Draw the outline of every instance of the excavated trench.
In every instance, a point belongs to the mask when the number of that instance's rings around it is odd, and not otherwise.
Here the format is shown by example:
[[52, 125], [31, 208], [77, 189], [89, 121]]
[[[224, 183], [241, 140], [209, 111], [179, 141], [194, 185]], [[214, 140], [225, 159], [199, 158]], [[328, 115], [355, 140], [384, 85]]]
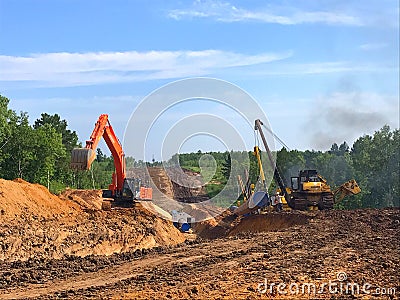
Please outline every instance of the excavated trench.
[[[175, 199], [179, 203], [197, 203], [196, 207], [187, 205], [183, 208], [177, 205], [176, 209], [181, 210], [196, 217], [196, 220], [206, 220], [195, 223], [193, 230], [200, 238], [211, 239], [233, 236], [238, 234], [275, 231], [283, 230], [290, 227], [297, 226], [306, 225], [312, 217], [309, 213], [298, 211], [287, 211], [278, 213], [272, 212], [264, 214], [252, 215], [244, 217], [238, 217], [229, 212], [222, 209], [214, 208], [213, 214], [218, 214], [214, 219], [209, 213], [211, 208], [207, 206], [202, 207], [199, 203], [207, 199], [206, 191], [201, 187], [201, 180], [196, 177], [196, 173], [184, 170], [185, 174], [181, 174], [178, 169], [150, 168], [148, 170], [153, 184], [155, 199], [162, 205], [163, 198]], [[187, 182], [188, 178], [193, 179], [193, 182]], [[137, 176], [138, 171], [131, 173]]]

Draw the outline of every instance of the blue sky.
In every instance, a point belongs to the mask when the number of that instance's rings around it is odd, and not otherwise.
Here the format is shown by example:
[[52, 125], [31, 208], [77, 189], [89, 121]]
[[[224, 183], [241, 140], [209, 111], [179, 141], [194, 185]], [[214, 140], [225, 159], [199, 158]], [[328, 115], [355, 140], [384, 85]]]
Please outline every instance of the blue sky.
[[[328, 149], [333, 142], [341, 143], [345, 140], [350, 144], [359, 136], [372, 133], [387, 123], [393, 128], [399, 128], [399, 1], [253, 1], [148, 1], [0, 0], [0, 93], [11, 99], [10, 107], [17, 111], [27, 111], [32, 122], [43, 112], [60, 114], [78, 134], [81, 141], [88, 139], [99, 113], [108, 113], [118, 136], [122, 137], [130, 115], [143, 98], [157, 88], [179, 79], [198, 76], [214, 77], [231, 82], [251, 94], [264, 110], [274, 131], [291, 149]], [[169, 113], [178, 119], [197, 112], [193, 107], [182, 106]], [[200, 141], [187, 143], [185, 150], [210, 150], [212, 143], [206, 145]], [[199, 112], [206, 113], [216, 108], [205, 105]], [[247, 133], [242, 129], [241, 134], [247, 139]], [[254, 137], [250, 127], [248, 137]]]

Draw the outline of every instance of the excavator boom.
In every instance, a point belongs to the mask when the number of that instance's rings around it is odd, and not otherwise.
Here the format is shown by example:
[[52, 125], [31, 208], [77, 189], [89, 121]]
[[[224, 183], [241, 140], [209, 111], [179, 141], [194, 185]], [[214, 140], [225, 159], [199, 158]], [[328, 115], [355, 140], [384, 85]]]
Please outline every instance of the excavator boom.
[[125, 178], [126, 178], [125, 163], [125, 156], [120, 143], [114, 132], [114, 131], [108, 119], [108, 114], [101, 114], [89, 139], [86, 142], [85, 148], [74, 148], [71, 155], [71, 163], [70, 165], [72, 169], [81, 170], [89, 170], [91, 165], [96, 157], [96, 151], [98, 144], [102, 137], [103, 137], [113, 156], [115, 168], [115, 172], [113, 176], [112, 182], [108, 188], [113, 191], [118, 190], [122, 190]]

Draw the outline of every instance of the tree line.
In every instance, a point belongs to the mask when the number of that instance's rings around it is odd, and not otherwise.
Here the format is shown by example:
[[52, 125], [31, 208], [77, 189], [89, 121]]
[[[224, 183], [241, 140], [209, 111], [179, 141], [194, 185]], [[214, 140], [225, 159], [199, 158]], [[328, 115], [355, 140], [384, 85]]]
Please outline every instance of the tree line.
[[71, 150], [76, 147], [81, 147], [76, 132], [68, 129], [67, 121], [62, 119], [58, 114], [51, 115], [44, 113], [30, 126], [28, 114], [24, 112], [17, 113], [8, 107], [10, 100], [0, 94], [0, 178], [9, 179], [21, 178], [29, 182], [42, 184], [55, 193], [59, 193], [67, 187], [76, 188], [102, 188], [108, 185], [114, 168], [112, 158], [104, 156], [99, 148], [96, 161], [92, 165], [92, 170], [77, 172], [70, 169]]
[[[333, 190], [345, 182], [355, 178], [362, 190], [360, 194], [345, 198], [342, 202], [337, 204], [337, 208], [390, 207], [400, 207], [400, 193], [400, 147], [400, 133], [399, 129], [392, 130], [386, 125], [372, 135], [365, 135], [357, 139], [351, 147], [345, 142], [339, 145], [334, 142], [329, 151], [319, 151], [309, 150], [303, 151], [282, 149], [276, 152], [276, 166], [280, 172], [287, 186], [290, 186], [290, 177], [297, 176], [300, 170], [309, 169], [316, 169], [327, 181]], [[252, 151], [246, 152], [212, 152], [202, 153], [198, 151], [197, 153], [179, 154], [179, 160], [180, 166], [193, 171], [200, 172], [199, 159], [205, 154], [212, 155], [216, 162], [216, 169], [214, 177], [205, 185], [211, 197], [217, 194], [227, 182], [232, 170], [235, 170], [234, 174], [241, 174], [243, 179], [247, 177], [252, 184], [260, 181], [257, 160]], [[272, 178], [273, 171], [269, 166], [268, 159], [264, 151], [261, 155], [265, 172], [268, 178]], [[268, 188], [270, 195], [278, 187], [273, 179]], [[248, 167], [247, 175], [242, 171]], [[232, 202], [230, 198], [224, 200]]]
[[[52, 192], [59, 193], [67, 187], [74, 188], [108, 188], [114, 168], [113, 158], [104, 154], [97, 148], [97, 156], [90, 171], [74, 171], [69, 168], [72, 148], [82, 146], [75, 131], [69, 130], [67, 121], [62, 119], [58, 114], [51, 115], [44, 113], [30, 126], [28, 114], [24, 112], [18, 113], [8, 108], [10, 100], [0, 94], [0, 178], [9, 179], [21, 178], [27, 181], [47, 186]], [[324, 177], [333, 188], [352, 178], [356, 179], [362, 190], [361, 194], [344, 199], [339, 206], [345, 208], [399, 206], [400, 193], [399, 164], [400, 160], [399, 145], [399, 129], [392, 130], [386, 125], [372, 135], [365, 135], [357, 139], [351, 147], [345, 142], [339, 145], [334, 143], [329, 151], [319, 151], [309, 150], [303, 151], [282, 149], [276, 152], [278, 169], [287, 181], [303, 169], [316, 169]], [[256, 158], [251, 151], [228, 152], [208, 152], [214, 159], [216, 167], [214, 177], [207, 183], [206, 188], [210, 196], [217, 194], [227, 182], [232, 169], [241, 171], [249, 164], [248, 174], [249, 182], [257, 183], [259, 171]], [[178, 160], [181, 167], [197, 172], [201, 171], [200, 159], [206, 153], [198, 152], [175, 155], [172, 160]], [[161, 166], [161, 162], [154, 161], [150, 162], [137, 161], [131, 157], [127, 157], [127, 167], [148, 166]], [[273, 180], [268, 190], [272, 192], [276, 187]], [[266, 172], [271, 171], [266, 166]]]

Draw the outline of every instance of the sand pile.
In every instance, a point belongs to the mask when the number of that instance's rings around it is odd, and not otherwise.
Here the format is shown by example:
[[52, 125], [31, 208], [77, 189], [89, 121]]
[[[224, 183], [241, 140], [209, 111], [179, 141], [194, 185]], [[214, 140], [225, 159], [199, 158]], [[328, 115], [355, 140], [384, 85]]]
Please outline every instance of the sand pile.
[[83, 208], [87, 209], [100, 210], [101, 210], [102, 204], [102, 191], [100, 190], [80, 190], [66, 189], [59, 197], [62, 199], [66, 200], [70, 200], [76, 203]]
[[50, 193], [45, 187], [38, 184], [31, 184], [21, 179], [17, 179], [11, 181], [0, 179], [0, 219], [3, 223], [7, 220], [13, 220], [15, 221], [30, 218], [36, 219], [49, 218], [53, 218], [57, 216], [77, 213], [81, 210], [79, 206], [70, 201], [65, 201]]
[[309, 214], [299, 211], [283, 212], [278, 213], [272, 212], [267, 214], [263, 214], [253, 215], [246, 217], [242, 218], [234, 227], [230, 229], [228, 234], [231, 236], [240, 233], [253, 232], [262, 232], [277, 231], [298, 225], [304, 225], [308, 223], [311, 217]]
[[264, 232], [277, 231], [298, 225], [306, 225], [313, 216], [314, 213], [298, 211], [288, 211], [276, 213], [275, 212], [271, 212], [264, 214], [256, 214], [244, 217], [243, 216], [239, 217], [233, 214], [229, 211], [225, 211], [224, 213], [217, 217], [206, 221], [200, 222], [195, 226], [195, 231], [201, 238], [211, 239], [237, 235], [243, 233], [251, 233]]
[[185, 241], [185, 236], [168, 221], [158, 217], [141, 207], [117, 209], [107, 212], [100, 210], [101, 200], [101, 191], [85, 190], [68, 190], [62, 194], [60, 198], [48, 192], [45, 187], [20, 180], [12, 181], [0, 180], [0, 234], [0, 260], [8, 261], [25, 260], [32, 258], [54, 258], [59, 259], [69, 255], [83, 257], [89, 255], [106, 255], [156, 247], [175, 245]]

